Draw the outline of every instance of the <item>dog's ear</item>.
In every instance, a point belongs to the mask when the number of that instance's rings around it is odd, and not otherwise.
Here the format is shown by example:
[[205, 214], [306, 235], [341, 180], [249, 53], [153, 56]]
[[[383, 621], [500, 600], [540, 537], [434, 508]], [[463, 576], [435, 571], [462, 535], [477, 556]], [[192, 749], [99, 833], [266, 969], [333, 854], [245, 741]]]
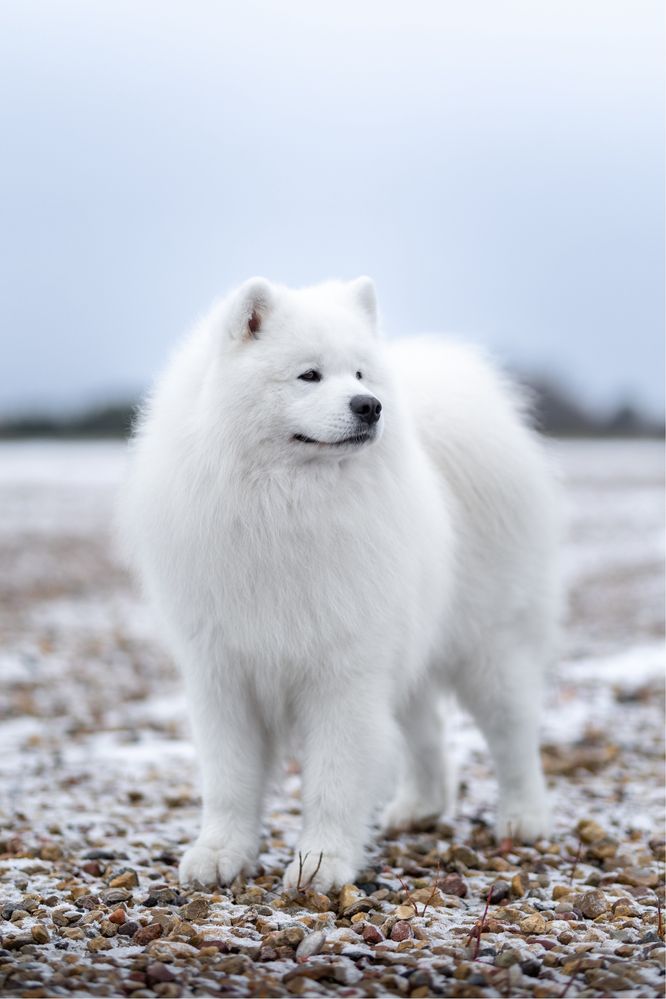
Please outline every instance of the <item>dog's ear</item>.
[[233, 339], [244, 340], [258, 339], [261, 335], [261, 331], [266, 318], [273, 306], [274, 300], [274, 290], [269, 281], [261, 277], [254, 277], [243, 283], [233, 296], [230, 305], [226, 323], [228, 332]]
[[371, 278], [365, 276], [361, 276], [350, 282], [348, 288], [354, 302], [362, 312], [369, 322], [373, 333], [376, 333], [378, 328], [378, 308], [376, 292], [374, 283]]

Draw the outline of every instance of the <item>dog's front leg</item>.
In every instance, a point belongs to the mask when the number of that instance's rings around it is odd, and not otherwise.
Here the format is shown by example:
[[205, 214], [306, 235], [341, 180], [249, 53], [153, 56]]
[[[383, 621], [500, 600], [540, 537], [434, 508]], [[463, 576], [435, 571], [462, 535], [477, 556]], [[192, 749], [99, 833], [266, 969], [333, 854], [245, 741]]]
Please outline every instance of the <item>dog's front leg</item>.
[[261, 813], [267, 770], [267, 737], [249, 693], [240, 682], [223, 683], [220, 675], [197, 670], [186, 677], [191, 721], [202, 774], [203, 805], [201, 829], [197, 841], [184, 853], [178, 874], [182, 883], [200, 882], [204, 884], [230, 883], [240, 872], [250, 872], [258, 855]]
[[365, 843], [374, 809], [384, 792], [387, 767], [398, 737], [388, 698], [379, 691], [355, 686], [347, 677], [334, 679], [299, 699], [299, 718], [303, 739], [302, 793], [303, 807], [303, 828], [296, 856], [285, 872], [285, 886], [289, 888], [313, 886], [322, 891], [353, 881], [362, 865]]

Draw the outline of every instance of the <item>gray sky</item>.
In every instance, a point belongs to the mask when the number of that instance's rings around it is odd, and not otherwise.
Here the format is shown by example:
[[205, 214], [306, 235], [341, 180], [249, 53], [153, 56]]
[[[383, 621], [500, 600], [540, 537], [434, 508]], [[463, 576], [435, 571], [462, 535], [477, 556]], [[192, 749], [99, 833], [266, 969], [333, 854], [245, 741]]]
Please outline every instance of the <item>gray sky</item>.
[[296, 285], [368, 272], [377, 281], [386, 329], [391, 335], [430, 330], [452, 331], [486, 344], [504, 361], [561, 376], [592, 406], [607, 406], [622, 397], [658, 411], [663, 401], [664, 252], [663, 17], [661, 0], [443, 0], [306, 2], [302, 0], [142, 0], [5, 0], [0, 6], [0, 194], [2, 213], [0, 232], [0, 409], [61, 404], [72, 406], [140, 390], [163, 363], [172, 344], [217, 295], [253, 273]]

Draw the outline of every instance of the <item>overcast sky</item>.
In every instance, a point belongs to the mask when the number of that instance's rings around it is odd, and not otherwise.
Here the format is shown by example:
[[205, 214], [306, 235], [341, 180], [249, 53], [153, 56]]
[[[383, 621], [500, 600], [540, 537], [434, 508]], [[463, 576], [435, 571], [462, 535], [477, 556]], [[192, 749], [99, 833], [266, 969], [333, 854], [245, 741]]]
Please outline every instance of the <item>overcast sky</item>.
[[256, 272], [293, 285], [366, 273], [376, 279], [386, 329], [391, 336], [441, 329], [485, 343], [505, 362], [563, 377], [589, 404], [604, 407], [626, 398], [658, 411], [663, 401], [664, 253], [662, 0], [407, 0], [328, 0], [158, 0], [5, 0], [0, 5], [0, 193], [2, 217], [0, 228], [0, 410], [61, 404], [72, 407], [141, 390], [163, 363], [172, 344], [217, 295]]

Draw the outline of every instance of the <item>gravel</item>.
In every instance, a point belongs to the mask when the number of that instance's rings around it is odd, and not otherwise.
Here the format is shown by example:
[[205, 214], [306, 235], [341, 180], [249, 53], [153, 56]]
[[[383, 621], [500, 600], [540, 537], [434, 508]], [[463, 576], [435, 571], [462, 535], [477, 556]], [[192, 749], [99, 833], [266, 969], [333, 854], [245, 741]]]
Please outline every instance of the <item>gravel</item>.
[[489, 759], [472, 725], [461, 715], [454, 730], [463, 786], [457, 819], [411, 834], [376, 839], [356, 884], [330, 894], [282, 891], [281, 877], [294, 847], [300, 819], [299, 776], [293, 765], [269, 804], [258, 876], [212, 892], [178, 886], [177, 859], [197, 828], [198, 797], [196, 765], [187, 733], [178, 677], [157, 644], [149, 616], [114, 561], [106, 533], [123, 454], [113, 445], [14, 447], [0, 486], [0, 553], [4, 567], [0, 608], [0, 994], [10, 996], [432, 996], [661, 996], [664, 991], [664, 765], [661, 562], [663, 546], [660, 447], [617, 445], [560, 446], [572, 510], [571, 539], [564, 559], [574, 593], [565, 656], [549, 688], [543, 754], [555, 813], [553, 837], [527, 847], [491, 835], [495, 788]]

